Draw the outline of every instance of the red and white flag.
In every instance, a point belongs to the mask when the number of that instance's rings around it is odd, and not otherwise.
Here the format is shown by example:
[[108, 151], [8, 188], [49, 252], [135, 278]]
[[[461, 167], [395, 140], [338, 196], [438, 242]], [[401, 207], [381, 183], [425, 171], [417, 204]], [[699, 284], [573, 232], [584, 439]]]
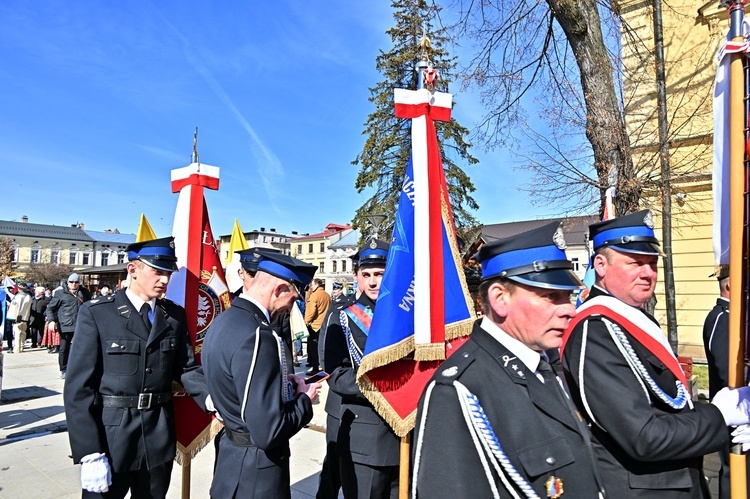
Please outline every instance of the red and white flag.
[[[172, 170], [172, 192], [179, 192], [173, 228], [178, 269], [173, 275], [167, 291], [167, 297], [185, 308], [189, 331], [194, 350], [196, 361], [200, 363], [200, 355], [205, 334], [216, 316], [230, 306], [230, 298], [219, 256], [214, 240], [204, 196], [204, 187], [219, 190], [219, 168], [195, 162], [186, 167]], [[174, 397], [176, 431], [177, 435], [177, 461], [189, 460], [211, 440], [218, 428], [212, 425], [212, 416], [208, 415], [188, 396]]]

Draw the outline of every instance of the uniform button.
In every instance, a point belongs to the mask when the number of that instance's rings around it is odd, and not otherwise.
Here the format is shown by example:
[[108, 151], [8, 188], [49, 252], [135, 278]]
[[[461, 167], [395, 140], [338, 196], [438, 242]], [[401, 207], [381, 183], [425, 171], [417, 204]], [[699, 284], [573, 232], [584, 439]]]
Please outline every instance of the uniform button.
[[556, 462], [555, 458], [550, 456], [545, 459], [545, 462], [549, 465], [554, 465]]
[[150, 348], [147, 348], [147, 353], [149, 354], [153, 352], [153, 348], [152, 347], [148, 347]]
[[469, 356], [468, 352], [464, 352], [463, 355], [464, 358], [467, 358]]
[[120, 349], [122, 350], [126, 348], [125, 345], [120, 345]]
[[151, 374], [153, 372], [151, 368], [150, 367], [145, 369], [146, 373], [147, 374]]

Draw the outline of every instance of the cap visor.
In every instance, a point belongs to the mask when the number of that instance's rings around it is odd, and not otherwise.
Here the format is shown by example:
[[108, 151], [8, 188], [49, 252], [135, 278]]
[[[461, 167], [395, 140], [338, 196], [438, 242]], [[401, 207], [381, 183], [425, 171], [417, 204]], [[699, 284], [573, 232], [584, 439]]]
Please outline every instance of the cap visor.
[[662, 253], [658, 245], [648, 242], [639, 242], [634, 242], [609, 246], [618, 251], [627, 253], [662, 256]]
[[547, 289], [570, 290], [583, 289], [585, 287], [577, 276], [571, 270], [563, 269], [556, 269], [542, 272], [535, 272], [514, 276], [507, 278], [513, 281], [530, 286]]
[[162, 259], [155, 261], [145, 258], [141, 257], [140, 260], [151, 267], [156, 268], [154, 269], [170, 272], [174, 272], [178, 270], [177, 265], [175, 261], [166, 261]]

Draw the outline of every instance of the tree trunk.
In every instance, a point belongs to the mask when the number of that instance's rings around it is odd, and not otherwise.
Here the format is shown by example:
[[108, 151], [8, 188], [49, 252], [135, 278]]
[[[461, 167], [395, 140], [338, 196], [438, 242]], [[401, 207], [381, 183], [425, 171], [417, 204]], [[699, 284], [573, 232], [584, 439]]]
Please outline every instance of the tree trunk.
[[615, 174], [616, 195], [615, 204], [618, 216], [637, 211], [640, 194], [640, 184], [635, 175], [626, 128], [614, 83], [612, 67], [603, 38], [596, 0], [546, 0], [569, 42], [578, 65], [587, 114], [586, 135], [593, 149], [595, 167], [599, 181], [601, 205], [603, 210], [604, 194], [609, 184], [610, 172]]

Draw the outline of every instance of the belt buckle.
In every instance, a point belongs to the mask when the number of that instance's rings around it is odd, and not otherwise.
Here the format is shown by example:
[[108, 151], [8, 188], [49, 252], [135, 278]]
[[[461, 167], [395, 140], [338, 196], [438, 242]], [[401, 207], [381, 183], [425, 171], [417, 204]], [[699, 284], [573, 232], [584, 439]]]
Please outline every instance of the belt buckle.
[[138, 402], [137, 409], [142, 410], [147, 410], [151, 408], [152, 397], [153, 393], [141, 393], [138, 397]]

